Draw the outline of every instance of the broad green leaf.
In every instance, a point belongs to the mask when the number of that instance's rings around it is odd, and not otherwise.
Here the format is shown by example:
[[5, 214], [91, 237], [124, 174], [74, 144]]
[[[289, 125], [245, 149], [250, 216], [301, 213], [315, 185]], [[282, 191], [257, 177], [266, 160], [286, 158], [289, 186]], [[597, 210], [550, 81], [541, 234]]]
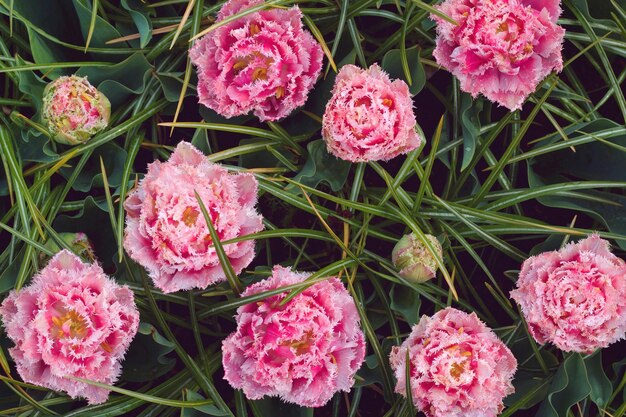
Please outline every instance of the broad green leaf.
[[[619, 147], [626, 147], [626, 134], [619, 134], [609, 138], [603, 139], [577, 146], [575, 152], [568, 148], [563, 149], [533, 158], [528, 162], [528, 180], [531, 188], [574, 180], [593, 180], [626, 181], [626, 172], [623, 168], [626, 164], [626, 150]], [[623, 208], [626, 203], [626, 197], [615, 193], [590, 190], [564, 194], [540, 197], [536, 200], [547, 206], [575, 210], [590, 214], [602, 221], [612, 233], [626, 235], [626, 213]], [[618, 125], [607, 119], [600, 119], [589, 123], [579, 124], [563, 129], [569, 135], [572, 131], [582, 134], [617, 127]], [[543, 141], [537, 146], [544, 146], [562, 140], [559, 134], [555, 134]], [[626, 242], [618, 240], [619, 247], [626, 248]], [[569, 217], [566, 222], [572, 221]]]
[[580, 354], [571, 354], [562, 363], [554, 377], [547, 396], [535, 417], [565, 417], [571, 406], [584, 399], [592, 392], [592, 388], [589, 382], [585, 364]]
[[83, 76], [87, 76], [90, 83], [97, 87], [111, 102], [112, 111], [115, 111], [117, 107], [125, 103], [128, 98], [132, 95], [144, 92], [147, 81], [151, 74], [153, 68], [142, 53], [135, 53], [123, 61], [108, 67], [83, 67], [78, 70], [77, 74]]
[[152, 37], [152, 22], [148, 11], [143, 3], [138, 0], [121, 0], [122, 7], [128, 11], [140, 34], [140, 47], [144, 49]]
[[407, 321], [411, 327], [419, 321], [419, 310], [421, 305], [421, 301], [418, 294], [410, 288], [395, 284], [392, 289], [389, 296], [390, 298], [390, 305], [391, 309], [401, 314]]
[[311, 142], [307, 145], [308, 154], [306, 162], [300, 172], [294, 177], [294, 181], [315, 188], [322, 182], [326, 182], [334, 192], [341, 189], [345, 183], [347, 179], [351, 164], [332, 155], [327, 152], [325, 142], [321, 139], [315, 141]]
[[[89, 161], [72, 186], [74, 190], [85, 192], [89, 191], [94, 187], [102, 188], [103, 182], [99, 162], [101, 157], [103, 159], [110, 187], [118, 187], [121, 180], [125, 161], [127, 154], [125, 150], [113, 142], [109, 142], [95, 149]], [[78, 161], [76, 159], [69, 167], [60, 169], [60, 174], [69, 179], [73, 171], [73, 163]]]
[[[159, 333], [155, 327], [148, 323], [141, 322], [139, 326], [138, 332], [130, 346], [125, 358], [122, 377], [123, 380], [135, 382], [145, 382], [154, 380], [172, 369], [176, 363], [176, 359], [165, 356], [174, 350], [173, 344], [166, 339]], [[188, 398], [195, 401], [200, 399]]]
[[[122, 48], [126, 45], [123, 43], [108, 45], [106, 43], [107, 41], [118, 38], [121, 36], [118, 30], [99, 15], [96, 18], [95, 29], [93, 32], [90, 42], [90, 48], [97, 47], [118, 48]], [[79, 20], [80, 30], [84, 40], [81, 44], [84, 44], [87, 38], [91, 22], [92, 8], [92, 3], [88, 0], [72, 0], [73, 5]], [[102, 58], [106, 59], [104, 55], [98, 55], [98, 59]]]
[[601, 409], [605, 409], [611, 396], [613, 389], [611, 382], [606, 375], [603, 368], [602, 359], [602, 350], [598, 350], [598, 351], [584, 359], [585, 364], [588, 376], [589, 383], [591, 387], [590, 399]]
[[463, 134], [463, 155], [461, 171], [465, 170], [471, 161], [476, 151], [477, 142], [480, 131], [481, 125], [479, 117], [483, 107], [484, 101], [480, 100], [475, 100], [468, 94], [462, 94], [461, 103], [461, 123]]
[[[420, 49], [416, 46], [406, 49], [406, 54], [412, 81], [411, 85], [409, 89], [412, 95], [416, 95], [422, 90], [426, 82], [426, 77], [423, 65], [420, 58]], [[389, 74], [392, 79], [399, 79], [407, 81], [402, 68], [401, 57], [401, 51], [398, 49], [393, 49], [386, 53], [381, 62], [381, 67]]]

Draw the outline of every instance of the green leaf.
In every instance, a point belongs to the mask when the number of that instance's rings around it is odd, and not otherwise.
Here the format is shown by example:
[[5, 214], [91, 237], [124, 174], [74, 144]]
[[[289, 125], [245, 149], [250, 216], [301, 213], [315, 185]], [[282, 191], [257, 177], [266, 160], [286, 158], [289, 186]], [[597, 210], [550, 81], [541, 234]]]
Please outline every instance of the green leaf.
[[111, 268], [113, 265], [112, 259], [116, 252], [117, 248], [107, 209], [106, 201], [96, 202], [92, 196], [88, 196], [82, 203], [77, 214], [71, 215], [62, 215], [57, 217], [53, 225], [54, 229], [59, 232], [83, 232], [87, 235], [95, 250], [96, 256], [105, 269]]
[[589, 382], [585, 364], [580, 354], [572, 354], [563, 361], [556, 374], [551, 385], [546, 399], [542, 404], [536, 416], [537, 417], [565, 417], [570, 407], [587, 397], [593, 391]]
[[481, 126], [479, 116], [483, 108], [484, 100], [473, 100], [469, 94], [462, 94], [461, 101], [461, 123], [463, 134], [463, 157], [461, 171], [465, 170], [472, 160], [476, 150], [477, 140], [480, 133]]
[[143, 4], [137, 0], [121, 0], [121, 4], [124, 9], [128, 10], [130, 15], [138, 30], [140, 35], [140, 47], [145, 48], [152, 37], [152, 22], [148, 12]]
[[[424, 68], [420, 58], [420, 49], [416, 46], [406, 49], [407, 59], [412, 80], [411, 85], [409, 89], [411, 94], [415, 95], [421, 91], [425, 85], [426, 79]], [[407, 82], [402, 66], [401, 53], [402, 55], [401, 49], [394, 49], [387, 52], [383, 58], [380, 66], [388, 73], [392, 79], [397, 78]]]
[[153, 67], [146, 59], [144, 55], [140, 53], [135, 53], [123, 61], [107, 67], [82, 67], [76, 73], [81, 76], [87, 76], [90, 83], [97, 87], [110, 101], [113, 112], [119, 106], [126, 102], [129, 97], [134, 94], [140, 94], [144, 92], [147, 81], [151, 74]]
[[[95, 149], [88, 163], [78, 176], [72, 187], [76, 191], [88, 192], [94, 187], [102, 188], [103, 182], [99, 162], [101, 157], [103, 159], [110, 187], [117, 187], [120, 185], [124, 167], [124, 163], [127, 156], [127, 152], [117, 144], [110, 142]], [[74, 169], [72, 165], [60, 170], [61, 175], [68, 179], [72, 174]]]
[[[205, 415], [216, 416], [225, 416], [229, 414], [225, 412], [213, 405], [202, 405], [191, 408], [186, 408], [182, 409], [181, 413], [181, 417], [200, 417]], [[202, 401], [206, 399], [203, 396], [195, 392], [185, 388], [184, 393], [185, 399], [188, 401]]]
[[[594, 141], [576, 146], [576, 153], [567, 148], [532, 158], [528, 162], [528, 180], [531, 188], [577, 180], [626, 181], [626, 151], [620, 148], [626, 146], [626, 134], [619, 133], [607, 138], [598, 138]], [[590, 214], [604, 223], [611, 232], [626, 235], [626, 213], [623, 208], [626, 204], [626, 197], [619, 194], [593, 190], [550, 195], [537, 198], [540, 203], [550, 207], [566, 208]], [[572, 125], [562, 130], [568, 135], [574, 133], [594, 135], [595, 132], [620, 126], [608, 119], [599, 119], [592, 122]], [[543, 147], [563, 140], [557, 133], [544, 140], [538, 147]], [[619, 246], [626, 249], [626, 242], [618, 239]]]
[[[141, 322], [139, 326], [138, 332], [130, 346], [125, 358], [122, 378], [127, 381], [136, 382], [141, 382], [152, 381], [168, 372], [174, 367], [176, 360], [165, 356], [174, 350], [174, 345], [162, 336], [155, 327], [147, 323]], [[204, 399], [188, 398], [194, 401]]]
[[392, 288], [390, 294], [391, 303], [390, 304], [391, 309], [399, 313], [407, 320], [408, 324], [412, 326], [419, 321], [419, 311], [421, 304], [419, 294], [409, 287], [402, 286], [395, 284]]
[[[308, 154], [306, 162], [301, 171], [294, 177], [294, 181], [315, 188], [322, 182], [326, 182], [334, 192], [341, 189], [345, 183], [347, 179], [351, 164], [332, 155], [327, 152], [325, 142], [321, 139], [315, 141], [311, 142], [307, 145]], [[287, 188], [299, 192], [297, 187], [293, 186]]]
[[611, 396], [613, 389], [611, 382], [605, 373], [602, 364], [602, 350], [598, 350], [594, 354], [587, 356], [584, 360], [591, 388], [590, 399], [601, 409], [605, 409]]
[[313, 417], [313, 413], [314, 409], [302, 407], [292, 404], [286, 403], [278, 398], [274, 397], [266, 397], [264, 399], [253, 401], [260, 411], [262, 416], [281, 417]]
[[[118, 30], [104, 19], [98, 15], [96, 16], [95, 27], [90, 42], [90, 48], [96, 47], [105, 48], [122, 48], [126, 45], [123, 43], [108, 45], [106, 43], [107, 41], [121, 37], [121, 35]], [[85, 42], [88, 35], [92, 17], [92, 9], [91, 2], [84, 0], [72, 0], [74, 8], [79, 19], [80, 30]]]

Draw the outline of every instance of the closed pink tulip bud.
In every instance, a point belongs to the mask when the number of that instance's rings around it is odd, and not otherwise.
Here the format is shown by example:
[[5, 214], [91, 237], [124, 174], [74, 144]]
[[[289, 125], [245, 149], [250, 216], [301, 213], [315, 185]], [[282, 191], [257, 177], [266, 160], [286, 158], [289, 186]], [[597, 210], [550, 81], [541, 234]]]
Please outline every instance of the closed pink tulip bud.
[[[397, 243], [392, 252], [392, 261], [394, 265], [399, 271], [399, 275], [408, 280], [417, 283], [423, 283], [435, 277], [438, 266], [434, 257], [423, 242], [412, 233], [403, 236]], [[438, 240], [434, 236], [427, 234], [426, 237], [436, 251], [436, 255], [441, 259], [443, 254], [441, 245]]]

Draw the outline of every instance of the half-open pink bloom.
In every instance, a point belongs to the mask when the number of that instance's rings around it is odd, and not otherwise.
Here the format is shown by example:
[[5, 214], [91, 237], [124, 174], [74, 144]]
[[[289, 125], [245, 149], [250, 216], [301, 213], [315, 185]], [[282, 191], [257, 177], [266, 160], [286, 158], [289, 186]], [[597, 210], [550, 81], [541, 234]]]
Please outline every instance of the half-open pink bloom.
[[[197, 68], [198, 76], [198, 94], [201, 103], [226, 117], [248, 114], [251, 110], [262, 121], [280, 119], [287, 116], [296, 108], [304, 104], [321, 71], [323, 52], [320, 46], [308, 31], [303, 30], [301, 19], [302, 15], [298, 6], [287, 9], [268, 9], [249, 14], [218, 28], [195, 42], [190, 52], [190, 58]], [[263, 0], [230, 0], [222, 8], [218, 15], [217, 22], [251, 7], [262, 4]]]
[[476, 97], [479, 93], [511, 110], [520, 109], [524, 101], [550, 72], [563, 70], [561, 51], [565, 30], [555, 23], [561, 12], [559, 0], [445, 0], [437, 9], [456, 21], [456, 25], [435, 15], [431, 16], [437, 23], [436, 47], [433, 54], [439, 64], [448, 70], [459, 79], [461, 89]]
[[[257, 232], [263, 229], [262, 218], [255, 210], [258, 182], [251, 173], [230, 173], [220, 165], [212, 163], [199, 151], [189, 143], [181, 142], [166, 163], [156, 161], [149, 165], [147, 173], [137, 188], [129, 196], [125, 203], [127, 213], [124, 246], [132, 258], [147, 269], [156, 286], [165, 293], [196, 288], [203, 289], [213, 283], [227, 280], [220, 262], [204, 217], [195, 195], [196, 191], [208, 212], [220, 241], [227, 240]], [[237, 275], [254, 259], [254, 239], [224, 245], [224, 249]]]
[[563, 351], [590, 353], [599, 348], [604, 348], [626, 336], [626, 263], [611, 253], [608, 242], [594, 234], [576, 243], [570, 243], [558, 251], [546, 252], [530, 258], [523, 263], [517, 284], [517, 289], [511, 292], [511, 297], [518, 302], [532, 335], [541, 344], [551, 342]]
[[89, 83], [87, 77], [73, 76], [61, 76], [47, 85], [44, 90], [43, 99], [42, 118], [52, 134], [54, 140], [60, 143], [74, 145], [85, 142], [97, 133], [107, 127], [110, 116], [110, 103], [106, 96]]
[[353, 162], [364, 162], [390, 159], [420, 147], [421, 139], [416, 130], [416, 120], [413, 111], [413, 103], [407, 84], [401, 80], [390, 81], [389, 76], [375, 63], [367, 71], [351, 64], [343, 66], [337, 75], [331, 98], [327, 105], [323, 118], [322, 134], [330, 153], [342, 159]]
[[92, 404], [102, 403], [108, 398], [109, 390], [71, 379], [66, 377], [78, 377], [112, 385], [117, 379], [121, 370], [120, 363], [138, 329], [139, 313], [134, 303], [133, 293], [128, 287], [119, 285], [105, 275], [98, 264], [85, 264], [78, 257], [65, 249], [53, 257], [44, 269], [34, 276], [31, 285], [18, 291], [12, 291], [2, 304], [0, 311], [8, 336], [16, 344], [10, 351], [18, 372], [24, 381], [55, 390], [64, 391], [74, 398], [83, 396]]
[[406, 389], [407, 351], [409, 356], [410, 387], [413, 400], [417, 407], [429, 417], [496, 417], [503, 409], [502, 399], [515, 391], [511, 382], [517, 367], [517, 361], [504, 343], [473, 313], [469, 314], [449, 307], [436, 313], [433, 317], [422, 316], [418, 324], [414, 326], [410, 335], [401, 345], [393, 348], [390, 357], [390, 363], [397, 379], [396, 391], [406, 397]]
[[[266, 395], [279, 397], [286, 401], [309, 407], [323, 406], [338, 391], [349, 391], [354, 383], [354, 376], [364, 360], [365, 350], [364, 336], [359, 325], [359, 317], [354, 301], [338, 278], [334, 277], [311, 286], [281, 307], [280, 302], [286, 297], [286, 292], [240, 307], [237, 312], [237, 330], [224, 340], [222, 347], [225, 378], [234, 388], [241, 389], [249, 399], [259, 399]], [[311, 274], [297, 273], [280, 266], [275, 266], [271, 277], [248, 287], [242, 295], [247, 296], [302, 282]]]

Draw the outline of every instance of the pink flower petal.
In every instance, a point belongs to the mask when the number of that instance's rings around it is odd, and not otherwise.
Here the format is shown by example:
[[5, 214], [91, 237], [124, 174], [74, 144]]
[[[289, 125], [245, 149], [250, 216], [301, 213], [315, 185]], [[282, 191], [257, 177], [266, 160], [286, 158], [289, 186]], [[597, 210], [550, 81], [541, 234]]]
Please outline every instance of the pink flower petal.
[[[252, 13], [225, 25], [196, 41], [190, 51], [190, 57], [198, 72], [198, 95], [201, 103], [228, 118], [253, 112], [261, 121], [276, 120], [286, 117], [296, 108], [304, 104], [321, 71], [323, 52], [320, 46], [309, 32], [304, 30], [301, 21], [302, 16], [298, 6], [287, 9], [272, 8]], [[262, 0], [231, 0], [222, 7], [217, 22], [253, 6], [261, 4]]]
[[327, 105], [323, 118], [322, 134], [329, 152], [342, 159], [353, 162], [363, 162], [390, 159], [418, 148], [422, 141], [416, 130], [416, 120], [413, 111], [413, 103], [407, 84], [400, 80], [391, 81], [388, 75], [375, 63], [367, 70], [363, 70], [353, 65], [344, 65], [337, 75], [331, 99]]
[[511, 297], [519, 303], [531, 333], [539, 343], [551, 342], [563, 351], [590, 353], [599, 348], [603, 348], [626, 337], [626, 263], [611, 253], [608, 242], [594, 234], [576, 243], [571, 243], [558, 251], [548, 252], [529, 258], [523, 263], [517, 284], [517, 289], [511, 292]]
[[[195, 194], [199, 194], [211, 218], [220, 240], [226, 240], [254, 233], [263, 229], [262, 219], [255, 209], [257, 198], [257, 181], [250, 173], [230, 174], [220, 165], [209, 162], [206, 157], [189, 143], [181, 142], [167, 163], [155, 162], [149, 165], [147, 174], [136, 189], [128, 197], [125, 204], [127, 212], [124, 246], [131, 257], [147, 269], [156, 286], [166, 293], [195, 288], [205, 288], [210, 284], [227, 280], [213, 246], [211, 236]], [[236, 274], [240, 273], [254, 259], [254, 240], [223, 245]]]
[[484, 325], [474, 313], [470, 314], [449, 307], [436, 313], [431, 317], [423, 316], [402, 345], [392, 348], [390, 363], [397, 379], [396, 392], [406, 396], [406, 366], [407, 350], [409, 358], [411, 395], [417, 407], [429, 417], [496, 417], [503, 408], [502, 398], [514, 392], [511, 382], [517, 367], [517, 362], [510, 351], [489, 328]]
[[45, 268], [35, 275], [30, 286], [23, 288], [18, 292], [12, 291], [2, 304], [0, 311], [8, 336], [16, 345], [10, 351], [18, 372], [24, 381], [55, 390], [64, 391], [73, 398], [85, 397], [91, 405], [106, 401], [109, 391], [67, 378], [69, 376], [84, 378], [112, 385], [117, 379], [121, 370], [120, 363], [138, 329], [139, 317], [132, 292], [127, 286], [120, 286], [106, 276], [98, 264], [85, 264], [75, 255], [65, 249], [53, 257]]
[[475, 97], [479, 94], [512, 110], [521, 109], [523, 103], [530, 94], [534, 92], [540, 82], [553, 71], [562, 71], [561, 52], [565, 30], [555, 23], [561, 11], [559, 0], [446, 0], [438, 6], [439, 10], [456, 20], [457, 26], [435, 15], [430, 16], [437, 24], [436, 47], [433, 54], [439, 64], [448, 70], [459, 79], [461, 89]]
[[[283, 307], [278, 305], [287, 293], [270, 297], [258, 302], [241, 306], [237, 312], [237, 330], [225, 339], [222, 346], [225, 379], [235, 388], [242, 389], [249, 399], [259, 399], [267, 395], [280, 397], [286, 401], [309, 407], [321, 407], [338, 391], [349, 391], [354, 383], [354, 375], [364, 361], [365, 351], [365, 340], [359, 325], [359, 317], [353, 300], [341, 282], [335, 277], [311, 286], [295, 297]], [[241, 296], [248, 296], [304, 281], [310, 274], [293, 272], [280, 266], [275, 266], [271, 277], [248, 287]]]

